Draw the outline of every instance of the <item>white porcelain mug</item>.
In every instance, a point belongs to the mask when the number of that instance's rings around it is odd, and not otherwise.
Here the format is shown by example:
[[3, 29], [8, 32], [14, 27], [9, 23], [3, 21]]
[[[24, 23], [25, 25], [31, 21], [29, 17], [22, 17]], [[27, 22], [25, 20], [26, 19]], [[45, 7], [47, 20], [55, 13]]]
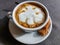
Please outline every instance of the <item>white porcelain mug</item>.
[[[16, 26], [20, 28], [26, 32], [30, 32], [39, 30], [44, 27], [47, 23], [49, 19], [48, 20], [49, 16], [49, 13], [47, 9], [44, 5], [39, 2], [35, 1], [25, 1], [20, 3], [14, 8], [14, 9], [12, 13], [12, 16], [10, 15], [13, 21], [16, 25]], [[26, 28], [22, 26], [19, 24], [18, 23], [15, 18], [15, 13], [19, 6], [25, 3], [29, 3], [30, 2], [35, 3], [41, 6], [46, 10], [47, 14], [46, 20], [43, 24], [38, 27], [34, 28]]]

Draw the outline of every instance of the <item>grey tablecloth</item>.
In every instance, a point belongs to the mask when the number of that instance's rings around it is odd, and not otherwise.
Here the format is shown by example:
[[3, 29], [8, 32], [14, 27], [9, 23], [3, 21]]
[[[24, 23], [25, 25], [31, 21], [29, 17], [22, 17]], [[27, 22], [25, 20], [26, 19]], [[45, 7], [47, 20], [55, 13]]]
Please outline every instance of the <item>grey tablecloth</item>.
[[[51, 33], [49, 37], [44, 41], [41, 43], [35, 45], [60, 45], [60, 0], [36, 0], [34, 1], [38, 1], [42, 3], [48, 8], [50, 15], [52, 19], [53, 24], [53, 28]], [[8, 23], [9, 19], [6, 17], [7, 13], [7, 12], [1, 10], [3, 9], [7, 9], [12, 11], [15, 6], [16, 6], [15, 1], [19, 2], [26, 1], [24, 0], [0, 0], [0, 45], [24, 45], [24, 44], [17, 42], [11, 35], [8, 30], [9, 30], [8, 27]]]

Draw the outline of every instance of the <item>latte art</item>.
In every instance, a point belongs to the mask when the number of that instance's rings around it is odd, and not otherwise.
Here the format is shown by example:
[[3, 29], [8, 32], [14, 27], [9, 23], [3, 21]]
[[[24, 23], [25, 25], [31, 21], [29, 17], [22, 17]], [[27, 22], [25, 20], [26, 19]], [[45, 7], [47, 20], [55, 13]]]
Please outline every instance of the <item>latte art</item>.
[[[21, 9], [23, 10], [20, 10], [25, 12], [20, 13], [19, 16], [19, 20], [28, 24], [29, 25], [31, 25], [35, 23], [42, 23], [43, 17], [44, 19], [44, 13], [41, 11], [42, 10], [37, 7], [36, 6], [34, 10], [33, 7], [35, 6], [28, 5], [30, 6], [27, 6]], [[26, 9], [27, 7], [27, 11]]]
[[43, 23], [45, 21], [44, 18], [45, 20], [45, 15], [43, 11], [41, 11], [43, 10], [38, 7], [34, 5], [26, 4], [24, 4], [22, 8], [18, 10], [18, 18], [17, 16], [19, 23], [20, 24], [25, 27], [32, 27], [30, 28], [35, 27], [36, 27]]

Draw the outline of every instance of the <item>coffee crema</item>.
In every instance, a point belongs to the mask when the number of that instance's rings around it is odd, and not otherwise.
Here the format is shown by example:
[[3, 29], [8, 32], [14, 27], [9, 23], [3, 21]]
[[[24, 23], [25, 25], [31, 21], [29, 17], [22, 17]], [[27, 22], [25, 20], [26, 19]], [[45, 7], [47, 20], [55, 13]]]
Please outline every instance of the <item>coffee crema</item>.
[[46, 15], [42, 7], [38, 6], [33, 3], [24, 3], [26, 4], [22, 4], [21, 7], [20, 5], [16, 11], [15, 17], [18, 24], [19, 22], [19, 25], [22, 25], [23, 27], [30, 28], [35, 28], [41, 25], [45, 22], [46, 18]]

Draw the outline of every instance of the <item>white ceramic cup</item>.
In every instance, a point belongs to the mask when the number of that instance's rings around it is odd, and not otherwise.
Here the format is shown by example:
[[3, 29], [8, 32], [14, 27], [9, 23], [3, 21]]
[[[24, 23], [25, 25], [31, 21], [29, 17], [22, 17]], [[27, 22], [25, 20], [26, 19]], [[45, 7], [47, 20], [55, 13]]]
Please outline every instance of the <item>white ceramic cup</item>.
[[[19, 3], [14, 9], [12, 13], [12, 18], [14, 22], [18, 27], [27, 32], [30, 32], [39, 30], [44, 27], [47, 23], [49, 19], [48, 20], [49, 16], [49, 13], [47, 9], [44, 5], [39, 2], [35, 1], [26, 1]], [[22, 26], [19, 24], [18, 23], [16, 20], [15, 15], [15, 13], [19, 6], [25, 3], [31, 3], [29, 2], [35, 3], [41, 6], [46, 10], [47, 14], [46, 20], [43, 24], [38, 27], [34, 28], [26, 28]]]

